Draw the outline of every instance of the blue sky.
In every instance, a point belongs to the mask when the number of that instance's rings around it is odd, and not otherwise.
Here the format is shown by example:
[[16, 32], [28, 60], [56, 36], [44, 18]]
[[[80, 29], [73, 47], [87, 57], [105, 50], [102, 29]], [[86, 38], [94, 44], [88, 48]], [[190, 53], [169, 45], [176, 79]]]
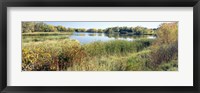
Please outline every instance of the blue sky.
[[124, 27], [122, 26], [133, 27], [140, 26], [150, 28], [156, 28], [162, 23], [167, 23], [165, 22], [66, 22], [62, 21], [64, 22], [48, 21], [50, 22], [43, 22], [49, 24], [56, 26], [60, 25], [64, 26], [68, 28], [68, 27], [75, 28], [85, 28], [87, 29], [92, 28], [96, 28], [101, 29], [99, 28], [104, 29], [110, 27], [116, 27], [114, 26]]

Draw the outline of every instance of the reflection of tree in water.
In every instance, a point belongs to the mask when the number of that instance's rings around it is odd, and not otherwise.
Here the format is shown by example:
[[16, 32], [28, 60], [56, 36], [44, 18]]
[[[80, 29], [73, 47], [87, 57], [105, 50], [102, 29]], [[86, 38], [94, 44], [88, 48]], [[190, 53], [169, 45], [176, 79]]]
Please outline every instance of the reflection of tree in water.
[[118, 39], [120, 37], [119, 34], [106, 34], [104, 35], [110, 38], [111, 38], [115, 37], [113, 38]]
[[150, 36], [153, 36], [151, 35], [139, 35], [125, 34], [120, 34], [114, 33], [116, 34], [106, 34], [104, 35], [110, 38], [116, 38], [114, 39], [122, 38], [126, 38], [124, 39], [130, 38], [134, 39], [147, 38]]
[[102, 36], [103, 34], [102, 33], [98, 33], [98, 36]]
[[85, 34], [73, 34], [76, 36], [85, 36]]
[[96, 36], [96, 33], [89, 33], [91, 34], [87, 34], [90, 36]]

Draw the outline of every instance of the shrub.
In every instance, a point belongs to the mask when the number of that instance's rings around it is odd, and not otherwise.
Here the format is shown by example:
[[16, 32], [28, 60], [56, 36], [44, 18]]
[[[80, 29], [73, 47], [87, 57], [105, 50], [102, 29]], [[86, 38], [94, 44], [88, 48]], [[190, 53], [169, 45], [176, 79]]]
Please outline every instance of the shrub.
[[81, 63], [86, 56], [86, 54], [84, 48], [82, 48], [79, 46], [73, 46], [70, 48], [65, 48], [61, 51], [63, 51], [59, 56], [58, 54], [59, 63], [59, 67], [60, 69], [58, 70], [64, 70], [68, 68], [66, 67], [70, 67], [73, 66], [74, 63], [78, 64], [76, 63]]
[[172, 60], [168, 62], [163, 62], [163, 64], [159, 65], [158, 70], [167, 71], [177, 71], [178, 69], [178, 60]]
[[170, 61], [174, 59], [176, 59], [174, 60], [178, 59], [178, 42], [173, 43], [168, 45], [164, 45], [155, 47], [152, 47], [152, 51], [150, 55], [150, 57], [151, 61], [149, 65], [153, 68], [155, 68], [162, 63], [165, 62], [165, 63]]
[[62, 70], [71, 65], [75, 62], [82, 61], [82, 59], [85, 55], [83, 48], [81, 48], [79, 42], [72, 40], [61, 40], [57, 41], [49, 41], [33, 43], [25, 44], [23, 45], [22, 54], [22, 61], [23, 67], [22, 65], [22, 70]]
[[128, 58], [127, 63], [128, 61], [127, 70], [136, 71], [144, 71], [149, 70], [147, 64], [149, 61], [149, 55], [151, 51], [149, 50], [144, 50], [142, 51], [137, 53], [132, 55], [132, 56]]

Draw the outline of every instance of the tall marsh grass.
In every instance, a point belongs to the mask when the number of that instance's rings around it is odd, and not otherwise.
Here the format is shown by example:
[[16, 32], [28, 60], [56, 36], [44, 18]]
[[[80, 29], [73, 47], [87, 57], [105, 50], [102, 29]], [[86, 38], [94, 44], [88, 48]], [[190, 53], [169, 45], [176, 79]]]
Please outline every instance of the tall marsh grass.
[[39, 42], [23, 43], [22, 48], [22, 70], [25, 71], [165, 71], [178, 70], [178, 47], [177, 42], [172, 43], [168, 45], [164, 44], [160, 46], [156, 46], [151, 44], [155, 41], [151, 40], [143, 39], [134, 41], [116, 40], [104, 42], [100, 42], [100, 41], [82, 45], [76, 40], [65, 39], [63, 40], [50, 40]]
[[66, 39], [68, 40], [57, 40], [59, 41], [54, 40], [39, 42], [25, 43], [23, 44], [22, 55], [22, 70], [35, 71], [40, 71], [71, 70], [102, 70], [127, 70], [127, 67], [125, 66], [126, 62], [124, 62], [130, 53], [135, 53], [142, 50], [147, 47], [151, 44], [152, 40], [146, 40], [130, 41], [118, 40], [103, 42], [96, 42], [88, 44], [82, 45], [77, 41], [75, 40]]
[[131, 41], [121, 40], [116, 40], [104, 42], [98, 41], [100, 42], [95, 42], [88, 44], [86, 44], [82, 47], [85, 47], [87, 52], [90, 56], [94, 56], [111, 55], [113, 54], [118, 55], [124, 55], [128, 53], [131, 53], [140, 51], [147, 47], [151, 44], [153, 40], [142, 39], [142, 40]]

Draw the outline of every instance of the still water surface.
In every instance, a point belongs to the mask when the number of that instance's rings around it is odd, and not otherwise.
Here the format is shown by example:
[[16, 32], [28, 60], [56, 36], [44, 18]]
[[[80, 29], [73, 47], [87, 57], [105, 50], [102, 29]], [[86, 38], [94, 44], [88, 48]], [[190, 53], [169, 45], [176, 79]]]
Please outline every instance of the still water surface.
[[70, 39], [74, 39], [77, 40], [82, 44], [90, 43], [92, 42], [99, 41], [103, 41], [118, 40], [124, 40], [131, 41], [144, 38], [150, 39], [154, 39], [156, 37], [149, 35], [122, 35], [118, 34], [112, 35], [114, 34], [110, 35], [112, 34], [98, 33], [94, 33], [80, 32], [76, 33], [78, 32], [74, 32], [71, 36], [69, 36]]
[[113, 40], [123, 40], [132, 41], [145, 38], [148, 39], [154, 39], [155, 37], [156, 36], [148, 35], [133, 35], [117, 34], [111, 34], [99, 33], [95, 33], [79, 32], [75, 32], [71, 35], [53, 35], [37, 36], [23, 36], [23, 37], [22, 41], [25, 42], [36, 42], [50, 40], [56, 40], [69, 39], [78, 40], [81, 44], [85, 44], [97, 41], [104, 41], [102, 42]]

